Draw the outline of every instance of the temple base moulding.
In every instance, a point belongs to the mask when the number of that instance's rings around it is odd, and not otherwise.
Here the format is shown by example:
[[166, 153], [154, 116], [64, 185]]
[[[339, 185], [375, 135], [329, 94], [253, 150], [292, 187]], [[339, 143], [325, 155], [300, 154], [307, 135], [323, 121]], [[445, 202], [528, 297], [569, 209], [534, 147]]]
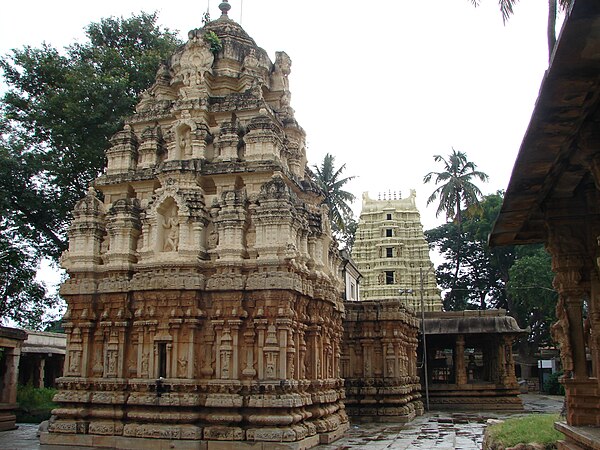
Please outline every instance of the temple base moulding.
[[565, 386], [567, 403], [567, 422], [574, 426], [591, 426], [600, 427], [600, 416], [597, 414], [600, 407], [600, 392], [597, 378], [587, 378], [583, 379], [563, 379], [563, 385]]
[[0, 431], [5, 431], [12, 430], [17, 428], [16, 423], [16, 417], [14, 413], [18, 407], [18, 404], [8, 403], [0, 403]]
[[571, 426], [564, 422], [554, 422], [555, 429], [565, 435], [566, 439], [557, 442], [557, 450], [600, 450], [600, 427], [596, 427], [584, 426], [585, 427]]
[[53, 434], [45, 432], [40, 435], [41, 450], [81, 450], [93, 448], [107, 448], [121, 450], [170, 450], [174, 449], [179, 450], [306, 450], [321, 444], [328, 444], [342, 437], [349, 427], [349, 423], [343, 423], [334, 431], [319, 434], [294, 442], [226, 441], [190, 440], [180, 440], [145, 438], [132, 438], [120, 436], [79, 435]]

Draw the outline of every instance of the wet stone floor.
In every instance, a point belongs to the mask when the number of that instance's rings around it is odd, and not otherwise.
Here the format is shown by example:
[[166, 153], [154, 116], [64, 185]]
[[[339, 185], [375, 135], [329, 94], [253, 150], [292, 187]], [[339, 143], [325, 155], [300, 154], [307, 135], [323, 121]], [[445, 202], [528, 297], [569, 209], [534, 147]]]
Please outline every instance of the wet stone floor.
[[339, 450], [354, 449], [377, 450], [433, 449], [440, 450], [478, 450], [482, 448], [483, 435], [487, 419], [500, 417], [496, 415], [481, 416], [461, 414], [432, 413], [417, 418], [407, 424], [353, 424], [350, 429], [343, 438], [331, 444], [318, 446], [317, 450]]

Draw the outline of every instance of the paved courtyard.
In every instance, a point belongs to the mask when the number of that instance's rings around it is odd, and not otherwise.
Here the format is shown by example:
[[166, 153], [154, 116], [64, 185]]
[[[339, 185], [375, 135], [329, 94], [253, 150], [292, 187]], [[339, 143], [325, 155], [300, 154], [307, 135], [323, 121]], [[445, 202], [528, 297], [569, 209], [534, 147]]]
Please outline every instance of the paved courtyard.
[[[318, 446], [315, 450], [346, 450], [350, 449], [363, 450], [408, 450], [412, 449], [461, 450], [481, 450], [483, 435], [487, 420], [491, 418], [507, 418], [509, 414], [490, 412], [464, 413], [436, 412], [427, 413], [408, 424], [353, 424], [345, 437], [332, 444]], [[38, 425], [20, 424], [18, 430], [0, 432], [0, 450], [39, 450], [40, 446], [36, 434]], [[525, 406], [525, 414], [539, 412], [560, 412], [564, 397], [527, 394], [521, 396]]]

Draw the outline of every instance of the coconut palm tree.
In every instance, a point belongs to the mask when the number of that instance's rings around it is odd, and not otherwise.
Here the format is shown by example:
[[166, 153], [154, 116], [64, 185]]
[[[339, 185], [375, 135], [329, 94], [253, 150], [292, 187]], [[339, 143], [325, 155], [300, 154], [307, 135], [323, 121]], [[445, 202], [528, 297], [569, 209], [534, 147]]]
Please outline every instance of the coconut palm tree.
[[[556, 41], [556, 36], [555, 29], [556, 25], [557, 11], [559, 8], [563, 11], [567, 11], [574, 0], [548, 0], [548, 15], [547, 30], [548, 50], [549, 58], [551, 57]], [[514, 11], [513, 9], [518, 0], [499, 0], [499, 5], [504, 23], [513, 15]], [[481, 0], [471, 0], [471, 3], [476, 7], [479, 5]]]
[[323, 203], [327, 205], [329, 209], [329, 217], [331, 221], [334, 233], [342, 233], [346, 230], [347, 224], [352, 219], [353, 213], [350, 204], [355, 200], [355, 196], [351, 193], [343, 189], [344, 185], [356, 177], [353, 176], [342, 178], [342, 173], [345, 169], [345, 164], [336, 169], [334, 163], [335, 158], [327, 152], [320, 166], [313, 166], [315, 171], [314, 176], [314, 180], [324, 193], [324, 198]]
[[478, 204], [482, 194], [480, 190], [471, 180], [476, 178], [484, 182], [488, 180], [488, 175], [483, 172], [476, 170], [476, 165], [468, 160], [465, 153], [452, 149], [452, 152], [447, 159], [440, 155], [434, 155], [435, 162], [443, 162], [444, 168], [443, 172], [430, 172], [423, 179], [424, 183], [429, 183], [435, 175], [435, 185], [442, 184], [430, 196], [427, 200], [427, 205], [434, 202], [439, 196], [439, 202], [436, 217], [445, 212], [447, 220], [456, 220], [459, 225], [462, 221], [462, 210]]
[[457, 225], [458, 236], [456, 253], [456, 262], [453, 287], [456, 283], [460, 268], [462, 240], [462, 223], [463, 211], [478, 206], [482, 194], [480, 190], [471, 180], [478, 179], [485, 183], [489, 177], [483, 172], [476, 170], [476, 165], [467, 159], [467, 155], [463, 152], [452, 149], [452, 153], [446, 158], [440, 155], [434, 155], [435, 162], [442, 162], [444, 166], [443, 172], [429, 172], [423, 179], [424, 183], [428, 183], [435, 177], [435, 185], [441, 184], [430, 196], [427, 200], [427, 206], [439, 199], [436, 217], [445, 212], [447, 221], [454, 220]]

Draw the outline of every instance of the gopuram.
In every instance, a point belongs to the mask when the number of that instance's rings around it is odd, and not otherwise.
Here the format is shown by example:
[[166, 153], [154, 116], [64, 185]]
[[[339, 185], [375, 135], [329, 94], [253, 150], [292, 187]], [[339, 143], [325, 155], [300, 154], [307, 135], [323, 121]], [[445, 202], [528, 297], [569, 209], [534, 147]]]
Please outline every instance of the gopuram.
[[304, 132], [293, 117], [288, 82], [291, 60], [284, 52], [277, 52], [275, 62], [227, 14], [230, 4], [221, 3], [222, 17], [190, 32], [188, 41], [158, 71], [154, 85], [143, 94], [135, 113], [111, 140], [106, 171], [76, 206], [69, 232], [69, 249], [61, 260], [70, 277], [60, 289], [69, 306], [63, 324], [68, 337], [64, 377], [59, 379], [58, 408], [40, 442], [49, 446], [198, 449], [304, 449], [336, 439], [348, 428], [340, 370], [343, 306], [339, 256], [320, 193], [308, 175]]
[[[516, 338], [524, 334], [514, 319], [503, 310], [442, 312], [442, 302], [415, 201], [416, 193], [412, 190], [408, 199], [391, 192], [373, 200], [365, 192], [352, 256], [363, 277], [360, 289], [360, 302], [345, 302], [347, 315], [344, 325], [345, 333], [342, 348], [342, 376], [346, 381], [347, 412], [354, 418], [382, 421], [405, 421], [423, 412], [423, 405], [436, 409], [489, 410], [522, 410], [514, 367], [512, 345]], [[418, 346], [418, 330], [421, 342]]]
[[425, 239], [419, 213], [415, 203], [416, 193], [413, 189], [408, 198], [401, 198], [401, 194], [391, 193], [383, 194], [383, 198], [371, 199], [367, 192], [363, 193], [361, 214], [352, 253], [352, 257], [363, 276], [360, 289], [361, 300], [398, 299], [400, 295], [407, 305], [414, 310], [421, 310], [421, 281], [423, 281], [423, 300], [425, 311], [442, 311], [442, 303], [433, 268], [429, 255], [429, 248]]

